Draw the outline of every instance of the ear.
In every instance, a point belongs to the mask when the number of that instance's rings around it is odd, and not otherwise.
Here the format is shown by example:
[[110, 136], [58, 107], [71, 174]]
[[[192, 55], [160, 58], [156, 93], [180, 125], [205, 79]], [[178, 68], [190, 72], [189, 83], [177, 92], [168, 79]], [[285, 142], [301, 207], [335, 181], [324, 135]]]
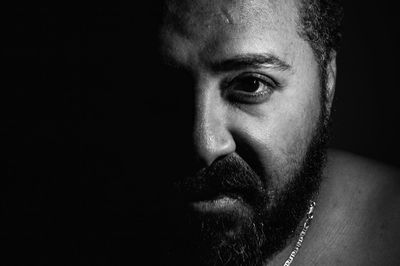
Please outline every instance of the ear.
[[327, 65], [326, 74], [326, 81], [325, 79], [326, 85], [326, 106], [327, 114], [330, 115], [333, 101], [335, 92], [336, 80], [337, 75], [336, 56], [337, 55], [335, 51], [334, 50], [331, 54], [330, 60]]

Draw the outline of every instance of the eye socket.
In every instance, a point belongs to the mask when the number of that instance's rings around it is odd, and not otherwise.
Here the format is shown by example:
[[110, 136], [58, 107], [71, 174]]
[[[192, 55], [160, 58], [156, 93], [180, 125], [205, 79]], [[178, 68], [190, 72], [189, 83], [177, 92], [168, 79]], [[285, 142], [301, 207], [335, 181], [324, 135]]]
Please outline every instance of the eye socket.
[[228, 98], [232, 101], [238, 102], [242, 103], [253, 104], [261, 103], [268, 99], [272, 92], [279, 86], [276, 82], [267, 76], [260, 74], [250, 73], [246, 73], [248, 74], [241, 75], [229, 81], [226, 87], [226, 91]]

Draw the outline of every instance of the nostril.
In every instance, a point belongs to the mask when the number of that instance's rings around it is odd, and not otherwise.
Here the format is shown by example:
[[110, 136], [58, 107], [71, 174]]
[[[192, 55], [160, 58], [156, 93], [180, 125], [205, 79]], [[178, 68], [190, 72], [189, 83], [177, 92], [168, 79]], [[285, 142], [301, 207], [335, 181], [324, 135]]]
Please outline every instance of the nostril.
[[193, 135], [193, 142], [195, 154], [199, 162], [205, 166], [211, 165], [214, 161], [220, 157], [223, 157], [235, 151], [235, 143], [228, 126], [229, 124], [227, 113], [224, 103], [220, 101], [219, 94], [211, 90], [203, 92], [198, 95], [195, 113], [192, 137]]
[[212, 128], [206, 128], [202, 130], [197, 130], [195, 133], [195, 149], [197, 161], [201, 164], [205, 166], [209, 166], [216, 160], [221, 157], [223, 157], [235, 151], [235, 143], [229, 131], [225, 128], [221, 126], [219, 126]]

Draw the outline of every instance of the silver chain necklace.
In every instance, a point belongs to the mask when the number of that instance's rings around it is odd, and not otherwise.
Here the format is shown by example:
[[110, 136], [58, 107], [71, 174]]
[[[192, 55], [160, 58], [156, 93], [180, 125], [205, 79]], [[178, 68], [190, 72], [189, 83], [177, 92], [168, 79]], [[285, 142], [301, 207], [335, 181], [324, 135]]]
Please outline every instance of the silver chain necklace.
[[314, 208], [316, 204], [315, 202], [311, 200], [310, 203], [309, 210], [306, 216], [306, 219], [303, 225], [303, 228], [300, 234], [297, 242], [294, 248], [289, 257], [284, 264], [284, 266], [289, 266], [293, 261], [293, 260], [297, 254], [301, 246], [307, 231], [310, 225], [313, 218], [313, 214]]

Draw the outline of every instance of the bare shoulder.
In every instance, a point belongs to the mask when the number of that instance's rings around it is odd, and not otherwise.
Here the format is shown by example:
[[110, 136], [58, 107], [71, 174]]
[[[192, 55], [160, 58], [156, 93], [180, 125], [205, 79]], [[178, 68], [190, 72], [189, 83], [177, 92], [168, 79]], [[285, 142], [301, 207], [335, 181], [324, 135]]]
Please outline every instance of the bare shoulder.
[[387, 200], [390, 198], [392, 203], [396, 202], [400, 208], [400, 169], [371, 159], [343, 151], [335, 150], [329, 150], [326, 170], [326, 174], [338, 185], [342, 187], [345, 185], [348, 191], [352, 193], [348, 196], [356, 196], [361, 199], [365, 198], [370, 199], [377, 199], [380, 197]]
[[340, 190], [343, 193], [336, 193], [344, 199], [351, 199], [353, 204], [359, 204], [359, 208], [364, 207], [368, 210], [373, 208], [374, 206], [383, 211], [389, 210], [394, 211], [396, 209], [400, 220], [400, 169], [380, 162], [357, 155], [342, 151], [334, 150], [330, 150], [328, 154], [328, 158], [326, 170], [326, 174], [329, 176], [332, 183], [331, 188]]
[[340, 243], [335, 248], [336, 252], [331, 256], [345, 260], [341, 265], [388, 265], [393, 262], [399, 263], [400, 257], [400, 171], [396, 168], [377, 161], [342, 151], [329, 150], [326, 171], [325, 193], [329, 195], [326, 199], [327, 203], [324, 207], [328, 210], [325, 214], [331, 216], [330, 220], [336, 229], [346, 233], [338, 238]]
[[358, 155], [343, 151], [337, 150], [329, 150], [328, 155], [328, 160], [327, 167], [329, 172], [355, 178], [361, 182], [370, 182], [380, 184], [390, 183], [400, 188], [400, 169], [377, 161], [372, 159], [366, 158]]

